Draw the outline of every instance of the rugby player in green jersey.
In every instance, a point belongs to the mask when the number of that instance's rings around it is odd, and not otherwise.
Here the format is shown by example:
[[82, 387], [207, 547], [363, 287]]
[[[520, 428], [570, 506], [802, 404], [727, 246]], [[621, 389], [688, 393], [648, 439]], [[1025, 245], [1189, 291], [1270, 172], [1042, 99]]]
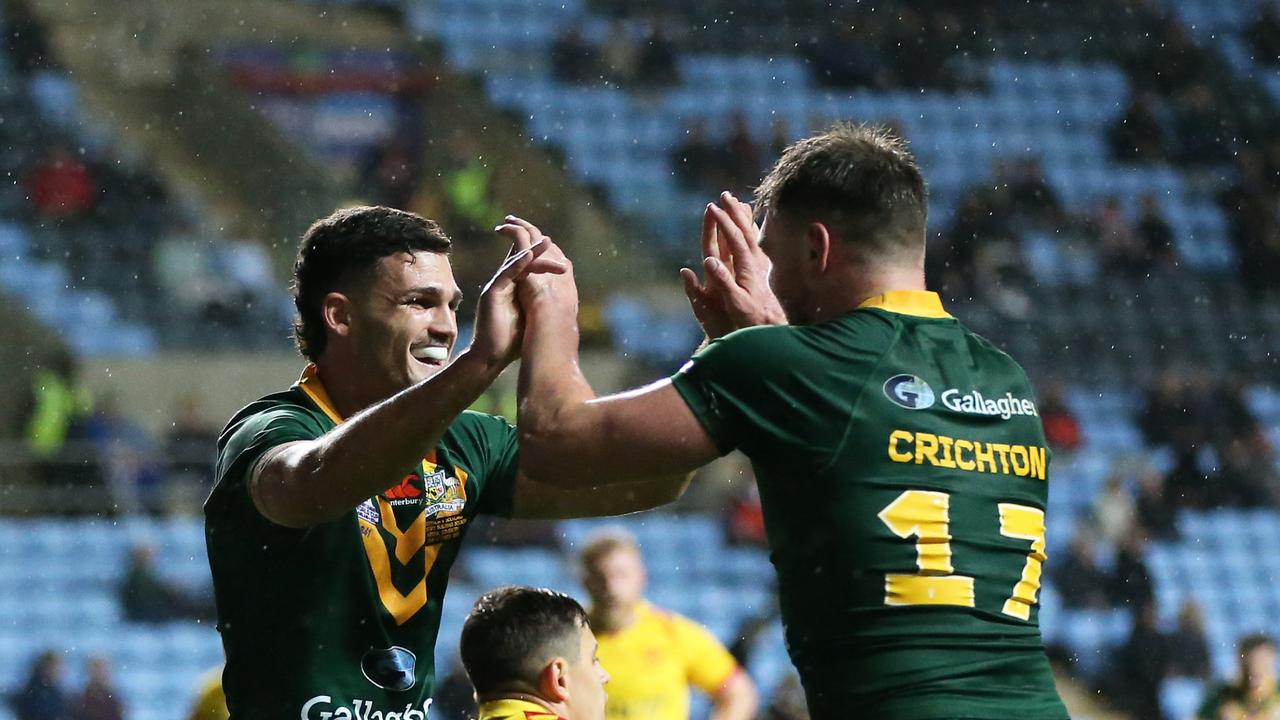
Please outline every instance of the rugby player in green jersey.
[[311, 362], [293, 387], [250, 403], [230, 421], [219, 440], [217, 482], [205, 506], [207, 542], [226, 661], [223, 682], [232, 719], [425, 720], [434, 678], [433, 652], [448, 575], [470, 521], [479, 513], [546, 518], [619, 513], [651, 507], [675, 498], [685, 486], [683, 476], [653, 476], [608, 492], [588, 492], [593, 484], [552, 486], [531, 481], [521, 470], [515, 430], [502, 419], [465, 410], [518, 355], [523, 321], [516, 297], [517, 285], [535, 286], [566, 267], [543, 255], [550, 244], [532, 248], [521, 230], [508, 259], [479, 297], [473, 343], [451, 361], [461, 297], [449, 263], [450, 242], [435, 222], [390, 208], [364, 207], [340, 211], [315, 223], [303, 237], [293, 277], [299, 349]]
[[[1044, 560], [1048, 454], [1031, 387], [1018, 363], [954, 319], [924, 284], [926, 193], [921, 172], [901, 141], [884, 129], [844, 125], [789, 146], [757, 191], [764, 227], [755, 227], [752, 209], [726, 193], [706, 210], [703, 231], [705, 282], [683, 270], [686, 292], [711, 342], [670, 379], [620, 395], [597, 399], [577, 368], [576, 292], [570, 273], [522, 290], [527, 321], [521, 375], [520, 428], [523, 466], [535, 477], [571, 485], [593, 476], [625, 482], [648, 474], [685, 472], [737, 448], [751, 459], [758, 480], [790, 654], [798, 668], [814, 720], [979, 718], [1066, 719], [1039, 636], [1036, 598]], [[536, 227], [521, 222], [532, 243], [541, 237]]]

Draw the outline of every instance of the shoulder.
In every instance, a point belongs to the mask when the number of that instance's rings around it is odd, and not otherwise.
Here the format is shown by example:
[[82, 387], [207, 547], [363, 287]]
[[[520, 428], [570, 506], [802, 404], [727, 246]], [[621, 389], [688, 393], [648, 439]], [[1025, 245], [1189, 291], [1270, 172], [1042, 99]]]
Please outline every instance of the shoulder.
[[228, 446], [235, 440], [276, 427], [291, 426], [315, 431], [317, 437], [325, 431], [322, 412], [310, 406], [301, 393], [289, 390], [262, 397], [239, 410], [228, 422], [220, 435], [219, 442], [220, 449]]

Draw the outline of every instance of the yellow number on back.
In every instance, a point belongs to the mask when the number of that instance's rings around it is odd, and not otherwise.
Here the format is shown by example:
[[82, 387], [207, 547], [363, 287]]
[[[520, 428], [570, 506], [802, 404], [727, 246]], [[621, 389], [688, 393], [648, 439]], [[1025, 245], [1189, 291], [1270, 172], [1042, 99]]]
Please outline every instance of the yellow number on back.
[[887, 574], [885, 582], [885, 602], [889, 605], [956, 605], [971, 607], [975, 605], [973, 577], [952, 575], [951, 551], [949, 529], [949, 494], [940, 492], [915, 490], [904, 492], [877, 515], [896, 536], [906, 539], [916, 536], [918, 574]]
[[1027, 557], [1020, 581], [1015, 586], [1012, 596], [1004, 602], [1003, 610], [1005, 614], [1025, 620], [1029, 619], [1031, 606], [1036, 604], [1036, 597], [1040, 584], [1043, 563], [1046, 559], [1045, 524], [1043, 511], [1031, 507], [1008, 503], [998, 504], [1000, 519], [1000, 531], [1003, 536], [1031, 541], [1031, 550]]

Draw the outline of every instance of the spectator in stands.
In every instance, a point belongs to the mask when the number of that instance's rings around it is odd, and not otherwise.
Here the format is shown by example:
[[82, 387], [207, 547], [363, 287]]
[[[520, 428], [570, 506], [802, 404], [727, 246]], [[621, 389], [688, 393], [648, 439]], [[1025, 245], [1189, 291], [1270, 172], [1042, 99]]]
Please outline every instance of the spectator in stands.
[[1136, 508], [1138, 525], [1146, 530], [1151, 539], [1166, 540], [1177, 540], [1179, 533], [1177, 523], [1177, 510], [1172, 499], [1167, 495], [1165, 478], [1157, 469], [1148, 467], [1139, 475]]
[[360, 168], [361, 186], [368, 192], [373, 204], [408, 210], [419, 187], [422, 171], [422, 151], [414, 140], [414, 133], [402, 131], [396, 133], [388, 142], [371, 146]]
[[165, 450], [171, 482], [187, 479], [195, 482], [207, 490], [213, 482], [213, 461], [216, 455], [216, 446], [220, 428], [211, 423], [205, 412], [199, 395], [189, 391], [178, 398], [173, 411], [173, 423], [165, 441]]
[[21, 403], [19, 425], [23, 430], [25, 446], [32, 459], [34, 476], [47, 485], [57, 484], [92, 485], [100, 479], [95, 455], [85, 448], [86, 426], [94, 405], [92, 393], [81, 383], [75, 358], [64, 347], [53, 347], [32, 372], [27, 394]]
[[1134, 228], [1126, 217], [1118, 197], [1111, 196], [1094, 215], [1093, 222], [1097, 234], [1100, 259], [1105, 271], [1126, 280], [1136, 280], [1147, 273], [1149, 265], [1147, 252]]
[[1140, 243], [1144, 250], [1144, 264], [1149, 268], [1168, 268], [1177, 264], [1178, 257], [1172, 228], [1164, 217], [1156, 196], [1148, 192], [1143, 195], [1140, 204], [1140, 213], [1136, 228]]
[[770, 126], [769, 151], [769, 158], [775, 158], [780, 157], [782, 153], [786, 148], [794, 139], [788, 127], [786, 120], [781, 117], [774, 117]]
[[726, 508], [725, 520], [727, 541], [733, 545], [747, 545], [767, 548], [763, 513], [757, 484], [747, 464], [737, 484], [737, 489], [729, 499]]
[[1117, 160], [1145, 163], [1163, 162], [1167, 159], [1168, 153], [1164, 128], [1156, 113], [1157, 101], [1153, 93], [1135, 93], [1124, 114], [1107, 131], [1113, 155]]
[[584, 83], [599, 79], [599, 52], [584, 38], [582, 26], [576, 25], [567, 28], [556, 38], [551, 47], [550, 54], [551, 70], [554, 77], [558, 80], [569, 83]]
[[53, 59], [48, 50], [45, 28], [26, 2], [19, 0], [7, 0], [3, 5], [3, 18], [5, 41], [5, 50], [13, 70], [21, 77], [26, 77], [37, 71], [53, 66]]
[[729, 132], [722, 155], [729, 175], [729, 186], [734, 192], [747, 191], [758, 183], [761, 177], [761, 159], [759, 149], [753, 138], [744, 114], [740, 111], [735, 111], [729, 117]]
[[1186, 600], [1181, 606], [1176, 630], [1169, 634], [1166, 641], [1170, 675], [1207, 679], [1211, 672], [1209, 651], [1205, 633], [1203, 614], [1199, 605], [1193, 600]]
[[1218, 203], [1228, 218], [1231, 239], [1240, 262], [1242, 280], [1247, 290], [1256, 297], [1273, 294], [1280, 285], [1275, 279], [1280, 273], [1280, 195], [1274, 186], [1275, 171], [1280, 169], [1280, 162], [1274, 169], [1262, 154], [1246, 148], [1241, 152], [1237, 161], [1238, 182], [1218, 195]]
[[889, 44], [884, 35], [884, 21], [876, 14], [847, 13], [841, 17], [835, 17], [823, 23], [821, 29], [812, 35], [804, 52], [816, 80], [823, 85], [841, 88], [885, 88], [892, 84], [891, 64], [882, 48], [882, 43]]
[[28, 177], [26, 183], [32, 210], [38, 220], [47, 221], [75, 220], [86, 218], [95, 205], [97, 186], [87, 164], [74, 154], [64, 144], [51, 147], [45, 159], [38, 164]]
[[1065, 606], [1071, 608], [1101, 609], [1110, 606], [1110, 581], [1107, 575], [1098, 565], [1094, 546], [1090, 533], [1081, 528], [1074, 535], [1064, 557], [1055, 559], [1049, 566], [1055, 587], [1059, 588]]
[[594, 536], [580, 554], [583, 584], [592, 599], [588, 613], [592, 628], [598, 633], [600, 662], [612, 673], [606, 715], [609, 720], [639, 717], [687, 717], [690, 686], [700, 689], [710, 697], [716, 709], [716, 717], [726, 720], [746, 720], [754, 717], [758, 702], [754, 685], [727, 650], [707, 629], [679, 615], [655, 608], [643, 599], [646, 576], [640, 549], [632, 536], [618, 529]]
[[214, 620], [215, 616], [211, 600], [162, 578], [155, 569], [154, 548], [148, 545], [138, 545], [131, 551], [130, 563], [120, 590], [121, 603], [125, 619], [136, 622], [153, 623], [184, 619]]
[[635, 80], [638, 68], [640, 47], [623, 20], [615, 19], [611, 24], [605, 44], [601, 51], [601, 56], [605, 77], [609, 80], [621, 86], [627, 86]]
[[672, 156], [672, 164], [675, 169], [676, 178], [687, 191], [706, 191], [716, 187], [723, 188], [723, 161], [722, 151], [714, 146], [708, 137], [706, 120], [698, 118], [691, 121], [686, 129], [684, 142], [675, 149]]
[[676, 46], [670, 38], [665, 23], [661, 17], [654, 16], [650, 21], [647, 35], [640, 50], [635, 81], [636, 85], [645, 88], [665, 87], [675, 83], [680, 79], [676, 59], [677, 53]]
[[1092, 509], [1093, 522], [1101, 538], [1110, 545], [1119, 545], [1135, 528], [1135, 502], [1126, 485], [1124, 473], [1114, 466], [1111, 473], [1107, 479], [1103, 490], [1094, 501]]
[[77, 720], [123, 720], [123, 710], [118, 693], [111, 681], [110, 666], [104, 657], [94, 657], [89, 660], [88, 667], [89, 680], [81, 693], [71, 704], [73, 708], [73, 717]]
[[1219, 448], [1220, 467], [1217, 477], [1222, 493], [1221, 504], [1247, 508], [1275, 507], [1280, 503], [1280, 481], [1273, 458], [1249, 436], [1236, 436]]
[[1198, 720], [1277, 720], [1280, 716], [1280, 693], [1277, 689], [1277, 649], [1275, 641], [1267, 634], [1253, 634], [1241, 639], [1239, 645], [1239, 675], [1235, 681], [1221, 686], [1209, 692], [1197, 715]]
[[1018, 220], [1032, 227], [1052, 227], [1061, 223], [1064, 214], [1061, 202], [1056, 192], [1045, 177], [1042, 165], [1038, 158], [1031, 157], [1010, 166], [1011, 173], [1007, 181], [1007, 207]]
[[1160, 686], [1169, 669], [1169, 654], [1165, 636], [1158, 630], [1156, 611], [1154, 603], [1144, 603], [1135, 609], [1133, 627], [1127, 640], [1117, 651], [1103, 684], [1104, 688], [1109, 690], [1109, 697], [1123, 710], [1141, 718], [1159, 717], [1159, 696]]
[[1136, 609], [1141, 609], [1154, 602], [1153, 582], [1144, 558], [1146, 543], [1143, 528], [1134, 527], [1118, 548], [1116, 555], [1112, 581], [1112, 600], [1114, 605]]
[[1259, 63], [1273, 66], [1280, 62], [1280, 3], [1275, 0], [1271, 0], [1253, 21], [1246, 28], [1244, 34], [1254, 53], [1254, 60]]
[[1148, 444], [1183, 447], [1194, 445], [1199, 439], [1199, 427], [1194, 407], [1189, 407], [1188, 399], [1190, 389], [1184, 373], [1178, 368], [1167, 368], [1158, 374], [1147, 392], [1145, 405], [1137, 421]]
[[52, 650], [46, 650], [37, 656], [32, 666], [28, 681], [10, 698], [10, 706], [17, 720], [71, 720], [66, 694], [63, 685], [63, 666], [61, 657]]
[[1080, 425], [1074, 414], [1066, 404], [1066, 391], [1061, 382], [1052, 381], [1045, 384], [1039, 398], [1039, 411], [1047, 441], [1055, 453], [1069, 453], [1079, 449], [1083, 441]]
[[1213, 88], [1205, 82], [1187, 86], [1177, 97], [1176, 124], [1179, 147], [1178, 160], [1185, 165], [1209, 165], [1229, 161], [1228, 131], [1223, 127], [1227, 120], [1221, 113]]
[[106, 393], [97, 404], [95, 411], [86, 424], [86, 437], [96, 450], [103, 466], [103, 472], [114, 502], [124, 512], [156, 511], [160, 509], [160, 492], [164, 479], [164, 463], [158, 448], [146, 430], [124, 412], [116, 395]]

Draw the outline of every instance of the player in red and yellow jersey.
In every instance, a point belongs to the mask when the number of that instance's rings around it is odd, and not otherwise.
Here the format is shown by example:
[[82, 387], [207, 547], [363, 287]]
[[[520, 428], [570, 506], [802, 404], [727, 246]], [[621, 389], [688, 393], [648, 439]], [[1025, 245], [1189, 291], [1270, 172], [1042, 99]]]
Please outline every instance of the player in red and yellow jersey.
[[606, 720], [688, 720], [691, 686], [705, 692], [714, 701], [713, 720], [745, 720], [754, 717], [758, 699], [754, 685], [718, 639], [704, 627], [685, 617], [654, 607], [643, 599], [646, 575], [639, 547], [632, 536], [622, 531], [608, 531], [590, 541], [581, 554], [584, 584], [591, 597], [590, 619], [598, 634], [600, 660], [612, 676]]
[[550, 590], [525, 587], [506, 587], [487, 593], [479, 599], [464, 624], [459, 645], [463, 664], [476, 692], [481, 720], [603, 720], [606, 697], [604, 685], [610, 681], [597, 656], [597, 644], [584, 609], [572, 597]]

